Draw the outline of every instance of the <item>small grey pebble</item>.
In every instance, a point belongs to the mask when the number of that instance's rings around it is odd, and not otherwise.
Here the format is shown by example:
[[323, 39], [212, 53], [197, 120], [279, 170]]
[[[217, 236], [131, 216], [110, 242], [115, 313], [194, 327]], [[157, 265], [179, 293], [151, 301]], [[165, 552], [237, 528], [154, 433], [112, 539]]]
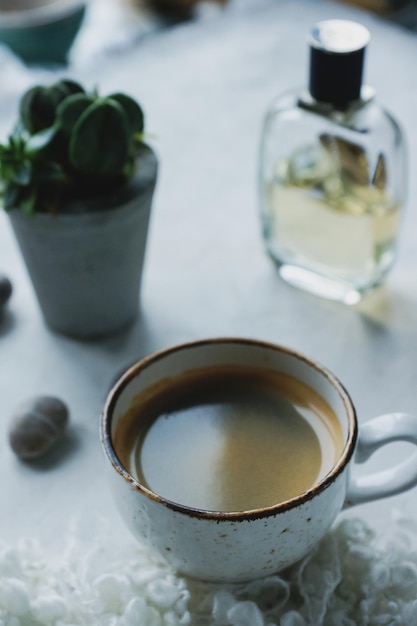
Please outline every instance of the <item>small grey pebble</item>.
[[4, 274], [0, 273], [0, 307], [4, 306], [9, 299], [12, 293], [12, 283]]
[[65, 431], [69, 417], [68, 407], [58, 398], [47, 396], [39, 396], [23, 404], [14, 415], [10, 424], [9, 433], [9, 441], [12, 449], [19, 458], [27, 460], [38, 458], [52, 448]]

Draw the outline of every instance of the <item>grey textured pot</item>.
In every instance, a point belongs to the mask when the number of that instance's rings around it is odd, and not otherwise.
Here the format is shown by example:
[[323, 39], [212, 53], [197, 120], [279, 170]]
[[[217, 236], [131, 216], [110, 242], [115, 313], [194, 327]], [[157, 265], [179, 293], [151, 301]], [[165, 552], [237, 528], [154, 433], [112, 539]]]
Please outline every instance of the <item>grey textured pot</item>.
[[145, 253], [150, 213], [157, 176], [157, 159], [150, 147], [145, 147], [139, 158], [137, 173], [133, 180], [118, 192], [76, 203], [72, 202], [61, 208], [64, 212], [57, 215], [39, 213], [32, 217], [27, 216], [18, 210], [9, 211], [9, 217], [45, 320], [50, 327], [61, 333], [82, 339], [101, 336], [115, 332], [134, 321], [138, 312], [141, 279]]

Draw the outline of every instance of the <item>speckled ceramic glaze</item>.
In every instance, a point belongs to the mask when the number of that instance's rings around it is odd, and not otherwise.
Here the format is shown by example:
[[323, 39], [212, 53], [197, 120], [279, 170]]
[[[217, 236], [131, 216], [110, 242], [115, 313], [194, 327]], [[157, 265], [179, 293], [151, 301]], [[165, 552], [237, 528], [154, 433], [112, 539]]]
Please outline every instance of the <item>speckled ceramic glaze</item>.
[[[104, 409], [101, 425], [101, 437], [114, 494], [122, 516], [134, 534], [161, 554], [179, 572], [202, 580], [238, 582], [268, 575], [287, 567], [308, 553], [329, 529], [339, 512], [345, 506], [393, 494], [417, 484], [417, 453], [391, 470], [352, 480], [349, 475], [356, 446], [362, 462], [383, 444], [400, 438], [417, 443], [417, 418], [403, 414], [383, 416], [365, 425], [357, 445], [357, 423], [354, 406], [346, 390], [329, 371], [300, 354], [280, 346], [254, 340], [234, 338], [220, 338], [184, 344], [149, 356], [130, 368], [120, 379], [110, 393]], [[166, 500], [139, 484], [120, 463], [112, 443], [112, 438], [118, 423], [136, 396], [158, 381], [194, 369], [216, 365], [235, 364], [247, 365], [287, 373], [313, 388], [327, 401], [338, 417], [344, 434], [345, 445], [342, 454], [333, 468], [322, 480], [300, 496], [268, 508], [241, 512], [212, 512], [189, 508]]]

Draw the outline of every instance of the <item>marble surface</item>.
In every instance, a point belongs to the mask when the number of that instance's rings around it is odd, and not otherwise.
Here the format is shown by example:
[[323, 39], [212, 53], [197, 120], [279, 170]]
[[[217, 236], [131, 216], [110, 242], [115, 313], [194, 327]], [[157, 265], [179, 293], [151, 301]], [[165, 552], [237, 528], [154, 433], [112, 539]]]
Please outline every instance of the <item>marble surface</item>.
[[[367, 60], [366, 81], [376, 87], [380, 99], [400, 121], [408, 137], [411, 173], [417, 169], [417, 81], [416, 77], [417, 35], [346, 5], [316, 0], [260, 0], [231, 3], [227, 9], [206, 14], [206, 18], [149, 36], [117, 54], [86, 58], [65, 73], [103, 91], [125, 90], [141, 100], [147, 115], [147, 129], [161, 162], [160, 177], [155, 198], [142, 291], [140, 317], [132, 329], [106, 340], [82, 343], [54, 334], [45, 326], [5, 214], [0, 214], [0, 269], [12, 279], [15, 289], [8, 307], [0, 319], [0, 496], [1, 500], [0, 537], [13, 543], [23, 536], [34, 536], [59, 549], [63, 529], [74, 514], [98, 512], [113, 522], [116, 534], [126, 532], [114, 508], [103, 473], [104, 460], [98, 437], [99, 414], [112, 379], [125, 365], [155, 350], [190, 339], [223, 335], [239, 335], [277, 342], [302, 351], [328, 366], [343, 382], [355, 400], [360, 422], [389, 411], [417, 412], [417, 213], [417, 177], [411, 176], [408, 205], [403, 220], [398, 260], [384, 287], [352, 309], [308, 295], [284, 284], [264, 252], [260, 235], [256, 184], [257, 154], [262, 114], [274, 95], [290, 87], [305, 84], [307, 63], [306, 33], [314, 22], [331, 16], [358, 19], [371, 29], [372, 41]], [[71, 427], [65, 441], [55, 455], [32, 465], [20, 463], [8, 447], [7, 428], [11, 414], [21, 402], [38, 393], [60, 396], [71, 408]], [[0, 99], [0, 130], [4, 135], [11, 125], [19, 86], [38, 81], [40, 76], [53, 80], [55, 75], [35, 70], [29, 72], [17, 64], [10, 72], [12, 88]], [[417, 519], [416, 489], [390, 500], [358, 507], [354, 512], [377, 526], [389, 505], [402, 508]], [[373, 465], [397, 461], [406, 445], [394, 447], [375, 460]]]

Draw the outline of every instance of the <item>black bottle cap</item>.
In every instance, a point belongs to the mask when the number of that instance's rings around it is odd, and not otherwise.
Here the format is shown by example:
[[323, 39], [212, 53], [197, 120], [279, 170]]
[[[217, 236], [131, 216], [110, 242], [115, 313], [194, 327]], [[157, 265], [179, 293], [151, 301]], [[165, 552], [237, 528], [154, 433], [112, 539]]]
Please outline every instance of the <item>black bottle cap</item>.
[[360, 98], [365, 50], [370, 38], [370, 33], [365, 27], [356, 22], [344, 20], [329, 20], [318, 23], [312, 30], [310, 40], [310, 66], [309, 89], [311, 96], [317, 101], [339, 105], [343, 105]]

